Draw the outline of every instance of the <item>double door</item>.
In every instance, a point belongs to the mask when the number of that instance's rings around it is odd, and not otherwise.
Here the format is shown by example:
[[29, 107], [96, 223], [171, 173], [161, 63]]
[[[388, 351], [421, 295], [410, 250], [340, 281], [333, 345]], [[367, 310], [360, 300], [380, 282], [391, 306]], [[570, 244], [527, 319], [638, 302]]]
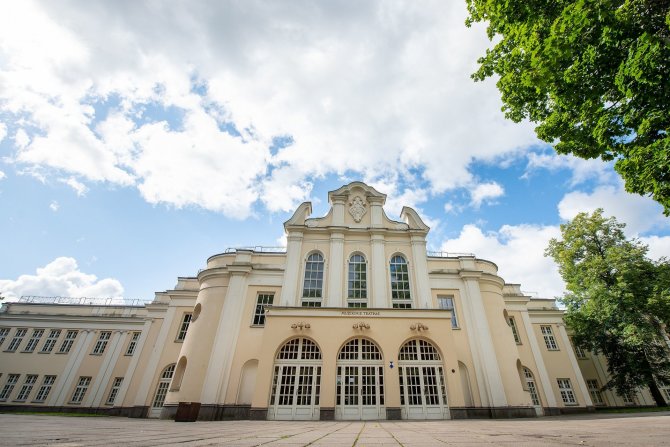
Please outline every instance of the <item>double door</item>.
[[400, 396], [401, 400], [401, 415], [403, 419], [444, 419], [449, 418], [443, 367], [438, 365], [408, 365], [399, 367]]
[[321, 373], [321, 366], [311, 365], [275, 365], [270, 404], [268, 411], [268, 419], [283, 420], [319, 420], [319, 400]]
[[386, 418], [384, 403], [384, 381], [382, 365], [350, 365], [342, 364], [337, 366], [337, 386], [336, 419], [349, 420], [373, 420]]

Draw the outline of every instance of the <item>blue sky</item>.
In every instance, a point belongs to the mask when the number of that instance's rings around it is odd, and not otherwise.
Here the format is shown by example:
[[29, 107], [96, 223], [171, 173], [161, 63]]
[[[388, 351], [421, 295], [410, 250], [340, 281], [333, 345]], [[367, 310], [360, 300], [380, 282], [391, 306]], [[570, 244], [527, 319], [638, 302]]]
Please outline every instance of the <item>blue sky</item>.
[[505, 121], [494, 82], [474, 83], [469, 77], [488, 44], [483, 27], [465, 28], [465, 6], [459, 2], [237, 2], [163, 3], [66, 1], [58, 4], [24, 1], [0, 5], [0, 238], [4, 255], [0, 261], [0, 292], [10, 300], [22, 295], [113, 296], [149, 300], [155, 292], [173, 287], [177, 276], [194, 276], [209, 256], [235, 246], [276, 246], [282, 244], [282, 224], [301, 201], [312, 201], [315, 216], [327, 212], [327, 192], [355, 179], [365, 181], [388, 195], [386, 212], [395, 219], [404, 204], [416, 208], [431, 227], [429, 250], [473, 253], [497, 263], [504, 278], [542, 296], [557, 296], [563, 289], [555, 267], [542, 253], [549, 238], [558, 236], [558, 225], [578, 213], [601, 207], [627, 225], [628, 234], [650, 244], [650, 257], [670, 256], [670, 221], [653, 200], [625, 193], [610, 164], [555, 155], [550, 147], [535, 138], [531, 124]]

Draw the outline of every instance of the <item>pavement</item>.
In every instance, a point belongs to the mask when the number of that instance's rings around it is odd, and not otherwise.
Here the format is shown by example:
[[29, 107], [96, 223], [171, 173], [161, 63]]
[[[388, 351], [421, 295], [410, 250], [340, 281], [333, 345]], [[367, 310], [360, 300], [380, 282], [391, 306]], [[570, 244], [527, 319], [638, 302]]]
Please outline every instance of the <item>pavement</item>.
[[604, 414], [546, 417], [534, 419], [494, 420], [405, 421], [331, 422], [227, 421], [180, 423], [164, 420], [134, 419], [114, 417], [71, 417], [43, 415], [0, 414], [0, 446], [48, 446], [65, 447], [88, 446], [216, 446], [357, 446], [427, 446], [446, 445], [465, 446], [484, 445], [507, 446], [545, 446], [550, 445], [599, 446], [670, 446], [670, 412], [659, 413]]

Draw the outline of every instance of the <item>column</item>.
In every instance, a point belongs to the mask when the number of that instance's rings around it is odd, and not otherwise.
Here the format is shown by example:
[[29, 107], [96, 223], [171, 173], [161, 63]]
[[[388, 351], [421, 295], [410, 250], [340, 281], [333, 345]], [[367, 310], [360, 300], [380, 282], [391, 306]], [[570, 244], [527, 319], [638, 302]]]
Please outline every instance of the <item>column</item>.
[[115, 331], [115, 332], [107, 347], [105, 356], [97, 374], [93, 379], [93, 383], [87, 398], [84, 402], [84, 406], [92, 406], [96, 407], [102, 405], [104, 397], [103, 394], [109, 381], [123, 346], [122, 339], [126, 331]]
[[553, 391], [548, 373], [541, 352], [536, 336], [533, 330], [531, 321], [527, 311], [522, 311], [521, 314], [523, 323], [535, 362], [537, 368], [538, 380], [545, 394], [547, 407], [553, 408], [557, 407], [557, 402]]
[[330, 235], [330, 258], [327, 263], [328, 265], [328, 291], [323, 301], [323, 307], [345, 307], [342, 289], [343, 280], [344, 254], [343, 256], [344, 244], [344, 233], [337, 232]]
[[559, 333], [574, 372], [576, 380], [581, 392], [584, 397], [585, 406], [593, 406], [593, 403], [577, 361], [572, 345], [568, 337], [564, 324], [557, 324]]
[[411, 238], [411, 243], [413, 259], [413, 264], [415, 288], [417, 295], [414, 301], [419, 308], [432, 308], [432, 298], [430, 292], [430, 288], [428, 276], [428, 269], [426, 255], [426, 242], [424, 236], [412, 235]]
[[371, 258], [368, 270], [371, 277], [371, 307], [378, 308], [390, 307], [390, 298], [387, 291], [387, 280], [389, 273], [389, 266], [386, 261], [385, 250], [385, 242], [383, 232], [375, 233], [371, 233]]
[[67, 401], [68, 397], [67, 395], [72, 387], [73, 382], [80, 367], [82, 361], [87, 352], [87, 348], [91, 343], [95, 335], [95, 330], [83, 330], [79, 332], [83, 335], [79, 336], [71, 353], [63, 374], [54, 385], [53, 389], [57, 390], [48, 401], [48, 406], [63, 406]]
[[134, 401], [134, 406], [142, 406], [149, 405], [148, 398], [152, 382], [156, 375], [161, 369], [158, 364], [163, 350], [163, 342], [168, 343], [174, 340], [174, 336], [170, 337], [168, 333], [170, 329], [175, 316], [176, 311], [176, 307], [169, 307], [167, 310], [157, 337], [158, 342], [154, 344], [152, 351]]
[[224, 393], [228, 384], [234, 352], [238, 337], [242, 318], [241, 314], [243, 310], [247, 287], [247, 275], [251, 270], [251, 266], [238, 266], [234, 263], [227, 268], [230, 274], [230, 280], [220, 317], [220, 321], [215, 336], [211, 356], [204, 381], [200, 401], [204, 404], [226, 403], [218, 401], [225, 399]]
[[480, 272], [460, 272], [465, 288], [465, 296], [463, 300], [464, 314], [468, 322], [468, 331], [476, 375], [479, 385], [480, 395], [483, 406], [489, 406], [498, 407], [507, 406], [507, 401], [491, 333], [487, 320], [485, 308], [479, 287], [478, 281]]
[[285, 268], [280, 301], [280, 305], [285, 306], [294, 306], [299, 305], [298, 301], [298, 293], [299, 275], [303, 262], [301, 254], [302, 248], [303, 232], [291, 231], [287, 236], [287, 251]]

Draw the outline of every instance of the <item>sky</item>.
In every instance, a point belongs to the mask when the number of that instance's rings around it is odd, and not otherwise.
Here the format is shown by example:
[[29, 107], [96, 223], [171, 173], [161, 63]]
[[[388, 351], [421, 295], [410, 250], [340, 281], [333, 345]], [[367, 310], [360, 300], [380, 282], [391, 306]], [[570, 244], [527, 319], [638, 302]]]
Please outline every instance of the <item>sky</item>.
[[610, 163], [557, 155], [535, 136], [532, 123], [505, 120], [494, 79], [475, 83], [470, 77], [490, 43], [481, 24], [465, 28], [465, 1], [169, 1], [33, 1], [0, 2], [0, 277], [0, 294], [8, 301], [24, 296], [119, 297], [151, 301], [155, 292], [173, 288], [179, 276], [195, 276], [209, 257], [230, 247], [283, 245], [283, 224], [302, 201], [312, 201], [314, 218], [328, 212], [327, 192], [357, 179], [388, 195], [385, 211], [396, 220], [403, 205], [414, 207], [430, 227], [429, 251], [468, 252], [497, 263], [502, 278], [539, 297], [561, 296], [564, 287], [553, 261], [543, 255], [549, 239], [560, 236], [559, 225], [581, 212], [601, 208], [627, 225], [626, 233], [649, 245], [649, 257], [670, 256], [670, 221], [652, 199], [626, 193]]

